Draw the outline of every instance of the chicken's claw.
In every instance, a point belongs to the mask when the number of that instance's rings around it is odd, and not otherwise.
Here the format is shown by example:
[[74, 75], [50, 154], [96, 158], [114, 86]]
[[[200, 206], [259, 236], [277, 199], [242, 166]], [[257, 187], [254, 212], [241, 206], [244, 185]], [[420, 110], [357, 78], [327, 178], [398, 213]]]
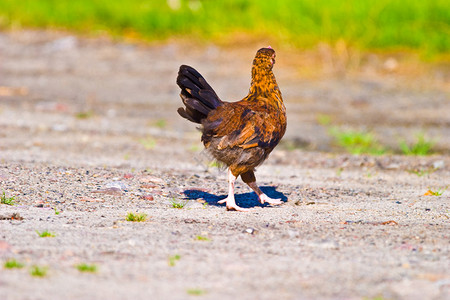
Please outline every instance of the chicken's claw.
[[275, 199], [271, 198], [265, 194], [261, 194], [259, 197], [261, 204], [268, 203], [270, 205], [279, 205], [283, 203], [281, 200], [282, 199]]
[[226, 207], [227, 211], [234, 211], [247, 212], [250, 210], [239, 206], [235, 203], [235, 201], [234, 197], [228, 197], [224, 199], [223, 199], [217, 202], [220, 204], [226, 203]]
[[243, 208], [235, 204], [234, 205], [230, 206], [232, 205], [227, 205], [227, 211], [234, 211], [247, 212], [251, 210], [244, 208]]

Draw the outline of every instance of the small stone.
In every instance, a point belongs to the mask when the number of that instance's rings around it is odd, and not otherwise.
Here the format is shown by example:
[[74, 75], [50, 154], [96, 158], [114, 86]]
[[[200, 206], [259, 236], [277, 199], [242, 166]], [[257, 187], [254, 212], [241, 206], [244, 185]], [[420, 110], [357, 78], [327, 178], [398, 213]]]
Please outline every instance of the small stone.
[[246, 228], [243, 232], [243, 233], [252, 234], [252, 235], [257, 234], [258, 231], [256, 229], [252, 228], [248, 227], [250, 228]]
[[155, 198], [151, 195], [143, 195], [142, 194], [141, 199], [151, 201], [155, 200], [153, 199]]

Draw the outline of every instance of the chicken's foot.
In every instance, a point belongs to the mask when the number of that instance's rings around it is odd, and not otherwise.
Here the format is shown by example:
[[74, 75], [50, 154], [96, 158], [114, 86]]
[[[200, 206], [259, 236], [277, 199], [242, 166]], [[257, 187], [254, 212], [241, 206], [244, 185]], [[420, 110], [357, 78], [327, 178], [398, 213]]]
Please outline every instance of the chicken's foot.
[[249, 211], [249, 209], [246, 209], [238, 206], [235, 201], [234, 192], [234, 184], [237, 178], [232, 173], [230, 169], [228, 171], [229, 189], [227, 198], [223, 199], [217, 202], [220, 204], [226, 203], [226, 206], [227, 210], [231, 210], [245, 212]]
[[247, 183], [255, 192], [258, 196], [261, 204], [267, 203], [270, 205], [279, 205], [283, 203], [279, 197], [279, 199], [275, 199], [271, 198], [262, 192], [256, 183], [256, 181]]

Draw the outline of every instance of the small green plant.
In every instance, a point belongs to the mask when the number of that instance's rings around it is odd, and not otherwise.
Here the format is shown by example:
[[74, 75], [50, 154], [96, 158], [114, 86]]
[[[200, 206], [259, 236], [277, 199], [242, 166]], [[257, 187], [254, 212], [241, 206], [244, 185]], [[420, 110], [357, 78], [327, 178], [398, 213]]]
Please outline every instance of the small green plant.
[[195, 238], [195, 240], [202, 241], [211, 241], [211, 239], [205, 236], [197, 235]]
[[42, 232], [40, 232], [36, 230], [36, 233], [41, 237], [54, 237], [57, 236], [53, 233], [46, 230]]
[[81, 120], [82, 119], [88, 119], [94, 116], [94, 112], [90, 110], [91, 111], [85, 111], [76, 113], [75, 116], [76, 118]]
[[408, 145], [405, 140], [400, 141], [399, 146], [401, 150], [404, 155], [412, 155], [421, 156], [430, 155], [435, 144], [435, 142], [427, 139], [424, 134], [421, 133], [416, 135], [416, 139], [417, 139], [415, 143], [411, 145]]
[[380, 155], [385, 153], [386, 149], [381, 145], [377, 141], [372, 133], [363, 131], [343, 130], [336, 127], [329, 128], [329, 134], [334, 137], [338, 145], [346, 149], [349, 153], [358, 155], [361, 154], [365, 154]]
[[14, 203], [15, 198], [14, 196], [10, 197], [7, 197], [5, 191], [3, 191], [3, 193], [0, 199], [1, 204], [11, 205], [15, 205], [15, 201]]
[[428, 189], [428, 191], [423, 195], [430, 196], [440, 196], [444, 193], [447, 188], [441, 188], [439, 189], [434, 191], [430, 189]]
[[23, 268], [24, 266], [25, 265], [19, 262], [14, 259], [11, 259], [7, 261], [4, 264], [4, 268], [8, 269], [19, 268]]
[[330, 125], [332, 120], [330, 115], [324, 114], [318, 114], [316, 117], [317, 122], [321, 125], [324, 126], [328, 126]]
[[155, 122], [156, 127], [161, 128], [159, 129], [164, 129], [167, 125], [167, 123], [165, 119], [160, 119]]
[[97, 266], [95, 264], [91, 264], [91, 265], [84, 263], [80, 263], [82, 264], [79, 264], [75, 267], [81, 272], [86, 272], [95, 273], [97, 270]]
[[173, 256], [169, 256], [168, 262], [169, 266], [173, 267], [174, 265], [175, 267], [176, 261], [180, 260], [181, 256], [177, 254]]
[[126, 219], [127, 221], [136, 222], [142, 222], [146, 220], [147, 218], [147, 214], [143, 213], [138, 214], [138, 213], [135, 214], [130, 212], [129, 214], [128, 212]]
[[178, 200], [174, 198], [173, 198], [169, 200], [172, 206], [172, 208], [182, 209], [186, 206], [188, 202], [186, 201]]
[[422, 169], [415, 169], [407, 170], [407, 172], [414, 174], [420, 177], [431, 174], [432, 173], [436, 171], [438, 169], [430, 167], [432, 168]]
[[55, 215], [59, 215], [60, 214], [60, 210], [59, 212], [55, 207], [54, 209]]
[[148, 137], [147, 138], [143, 138], [139, 140], [139, 143], [143, 145], [146, 150], [150, 150], [154, 148], [155, 148], [156, 144], [156, 140], [154, 138]]
[[215, 160], [212, 161], [208, 163], [208, 167], [215, 168], [215, 167], [220, 168], [222, 166], [221, 163]]
[[196, 289], [188, 289], [187, 292], [190, 296], [191, 295], [198, 296], [203, 295], [207, 292], [205, 290], [194, 288]]
[[35, 265], [31, 267], [30, 272], [31, 275], [37, 277], [43, 277], [47, 275], [48, 268], [46, 267], [42, 267]]

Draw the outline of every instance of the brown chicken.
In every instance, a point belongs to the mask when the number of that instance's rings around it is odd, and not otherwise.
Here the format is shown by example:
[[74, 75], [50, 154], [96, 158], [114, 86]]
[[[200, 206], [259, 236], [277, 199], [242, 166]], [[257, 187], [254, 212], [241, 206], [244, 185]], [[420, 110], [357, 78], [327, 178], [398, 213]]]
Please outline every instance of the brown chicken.
[[284, 135], [286, 128], [286, 115], [281, 93], [272, 70], [275, 60], [275, 51], [270, 47], [258, 50], [253, 61], [251, 86], [248, 95], [240, 101], [234, 102], [226, 102], [221, 100], [199, 72], [191, 67], [184, 65], [180, 67], [177, 79], [177, 83], [181, 89], [180, 95], [185, 107], [177, 109], [180, 115], [190, 121], [201, 124], [202, 135], [201, 140], [206, 148], [213, 156], [217, 160], [228, 166], [229, 190], [227, 198], [218, 202], [226, 204], [227, 210], [247, 211], [247, 209], [237, 206], [234, 196], [234, 181], [239, 177], [255, 191], [261, 203], [267, 203], [271, 205], [278, 205], [282, 203], [281, 199], [272, 199], [262, 192], [256, 183], [256, 179], [254, 174], [255, 168], [265, 160]]

